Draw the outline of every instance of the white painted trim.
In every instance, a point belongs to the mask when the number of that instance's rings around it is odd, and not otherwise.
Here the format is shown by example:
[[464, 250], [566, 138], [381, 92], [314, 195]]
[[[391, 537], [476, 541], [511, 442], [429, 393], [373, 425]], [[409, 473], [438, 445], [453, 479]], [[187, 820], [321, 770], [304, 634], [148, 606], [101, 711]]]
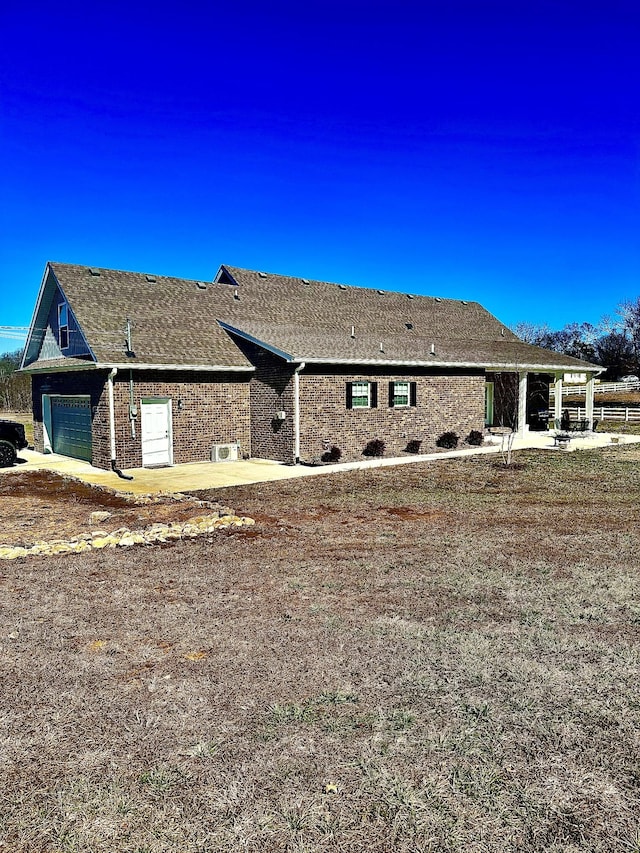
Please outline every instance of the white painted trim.
[[75, 359], [68, 357], [69, 364], [50, 366], [43, 366], [33, 369], [29, 367], [23, 368], [22, 372], [29, 374], [56, 372], [67, 372], [83, 370], [109, 370], [114, 367], [125, 370], [165, 370], [176, 371], [180, 370], [204, 372], [255, 372], [255, 366], [189, 365], [162, 364], [108, 363], [75, 363]]

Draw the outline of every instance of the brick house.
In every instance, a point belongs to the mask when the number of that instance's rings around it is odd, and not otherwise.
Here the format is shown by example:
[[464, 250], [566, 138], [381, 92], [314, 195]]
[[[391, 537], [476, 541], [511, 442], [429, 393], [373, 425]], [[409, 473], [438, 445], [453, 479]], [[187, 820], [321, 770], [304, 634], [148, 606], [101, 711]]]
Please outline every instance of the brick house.
[[340, 448], [342, 461], [361, 458], [368, 441], [383, 439], [387, 455], [401, 455], [410, 444], [428, 452], [444, 431], [455, 431], [461, 438], [492, 425], [508, 425], [522, 432], [537, 425], [538, 413], [548, 408], [550, 381], [560, 386], [565, 371], [580, 371], [589, 375], [587, 407], [593, 406], [593, 378], [600, 367], [523, 343], [478, 303], [340, 285], [221, 266], [212, 283], [56, 263], [47, 264], [26, 345], [22, 369], [31, 374], [36, 449], [83, 458], [102, 468], [127, 468], [185, 463], [239, 454], [290, 463], [318, 461], [331, 446]]

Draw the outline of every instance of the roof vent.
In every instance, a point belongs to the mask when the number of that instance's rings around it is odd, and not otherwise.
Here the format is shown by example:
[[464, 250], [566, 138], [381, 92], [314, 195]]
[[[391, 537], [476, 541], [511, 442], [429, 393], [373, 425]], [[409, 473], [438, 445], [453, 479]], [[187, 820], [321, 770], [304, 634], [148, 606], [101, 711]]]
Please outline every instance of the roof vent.
[[234, 291], [234, 298], [235, 300], [239, 300], [240, 298], [239, 293], [237, 288], [235, 288]]
[[406, 330], [413, 330], [414, 327], [413, 324], [414, 323], [409, 322], [405, 323]]
[[355, 338], [355, 327], [353, 324], [351, 327], [351, 338]]
[[207, 283], [205, 282], [200, 281], [196, 281], [196, 286], [198, 289], [205, 290], [207, 289]]
[[434, 297], [434, 298], [436, 302], [440, 302], [443, 300], [439, 297]]
[[89, 272], [91, 276], [100, 276], [100, 270], [95, 268], [89, 268]]
[[384, 349], [383, 342], [380, 342], [379, 347], [380, 352], [383, 353], [384, 353]]
[[435, 343], [432, 343], [430, 353], [433, 355], [435, 355]]
[[464, 300], [462, 300], [462, 305], [468, 305], [468, 302]]
[[267, 277], [267, 274], [263, 272], [258, 272], [258, 276], [264, 279], [268, 278]]
[[384, 295], [384, 291], [380, 289], [378, 289], [377, 292], [380, 295]]
[[501, 328], [501, 336], [503, 337], [505, 336], [505, 332], [504, 328]]
[[303, 278], [301, 280], [304, 285], [309, 285], [310, 283], [309, 279]]
[[146, 274], [145, 277], [147, 282], [154, 283], [156, 282], [156, 277], [152, 275], [148, 274]]
[[342, 290], [346, 290], [347, 288], [347, 286], [343, 284], [339, 284], [338, 287]]
[[414, 295], [412, 294], [406, 294], [407, 298], [410, 299], [414, 299]]

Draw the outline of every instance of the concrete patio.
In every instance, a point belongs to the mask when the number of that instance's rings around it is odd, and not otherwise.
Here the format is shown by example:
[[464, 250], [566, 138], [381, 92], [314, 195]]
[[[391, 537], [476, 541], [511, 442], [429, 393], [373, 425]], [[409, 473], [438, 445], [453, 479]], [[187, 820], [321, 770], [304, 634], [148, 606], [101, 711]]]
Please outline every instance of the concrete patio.
[[[0, 470], [0, 474], [9, 476], [16, 471], [48, 470], [75, 477], [83, 481], [125, 493], [142, 494], [172, 493], [195, 490], [223, 488], [248, 484], [336, 473], [344, 471], [449, 459], [481, 454], [499, 454], [501, 450], [501, 439], [495, 436], [492, 444], [455, 450], [393, 458], [381, 458], [313, 467], [304, 465], [290, 466], [269, 460], [255, 459], [221, 463], [199, 462], [154, 469], [132, 469], [124, 472], [134, 478], [130, 480], [121, 479], [116, 473], [94, 467], [87, 462], [54, 454], [42, 454], [29, 450], [20, 451], [18, 463], [12, 468]], [[516, 436], [513, 441], [513, 452], [525, 449], [538, 449], [564, 453], [625, 444], [640, 443], [640, 435], [629, 435], [606, 433], [594, 433], [573, 437], [566, 448], [555, 447], [552, 432], [529, 432], [524, 437]]]

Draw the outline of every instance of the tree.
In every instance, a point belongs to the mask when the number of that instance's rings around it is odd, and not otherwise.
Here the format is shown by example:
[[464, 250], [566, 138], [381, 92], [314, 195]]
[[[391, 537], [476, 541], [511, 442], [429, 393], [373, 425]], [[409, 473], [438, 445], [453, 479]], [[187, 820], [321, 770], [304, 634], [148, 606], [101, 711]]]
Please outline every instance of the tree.
[[607, 377], [613, 379], [618, 378], [628, 372], [637, 369], [637, 363], [632, 343], [624, 332], [612, 331], [600, 338], [596, 344], [596, 361], [606, 368]]
[[29, 376], [17, 372], [22, 360], [22, 349], [17, 351], [0, 354], [0, 409], [12, 411], [28, 411], [31, 406], [31, 385]]

